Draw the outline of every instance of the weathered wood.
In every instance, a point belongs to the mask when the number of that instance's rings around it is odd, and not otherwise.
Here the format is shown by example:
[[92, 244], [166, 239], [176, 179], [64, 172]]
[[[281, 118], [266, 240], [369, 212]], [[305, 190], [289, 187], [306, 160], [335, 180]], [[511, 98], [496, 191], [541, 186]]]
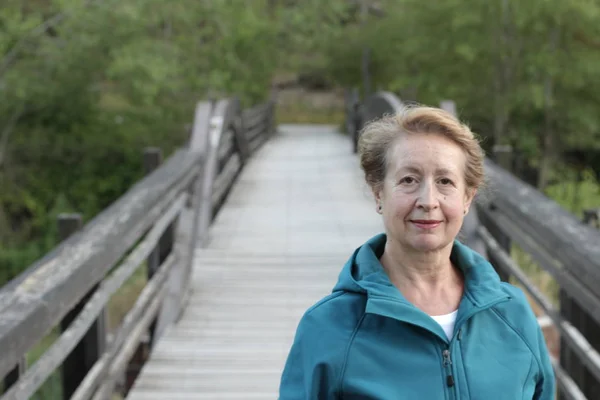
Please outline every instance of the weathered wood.
[[363, 194], [362, 176], [346, 166], [355, 164], [357, 158], [349, 151], [339, 153], [348, 143], [348, 138], [338, 134], [332, 128], [283, 126], [279, 137], [258, 157], [252, 157], [241, 172], [224, 205], [210, 227], [210, 239], [206, 247], [197, 249], [194, 270], [190, 279], [192, 288], [189, 304], [177, 324], [172, 325], [162, 336], [128, 396], [128, 400], [175, 399], [275, 399], [283, 364], [302, 312], [322, 296], [330, 293], [341, 267], [355, 248], [384, 227], [373, 209], [372, 200]]
[[213, 216], [212, 203], [213, 183], [217, 174], [218, 164], [218, 155], [216, 150], [220, 143], [226, 121], [225, 120], [229, 103], [227, 100], [221, 100], [215, 105], [214, 112], [210, 120], [209, 139], [203, 173], [203, 179], [201, 193], [200, 210], [198, 230], [198, 238], [201, 243], [205, 242], [209, 225]]
[[564, 396], [565, 399], [572, 400], [587, 400], [587, 398], [581, 391], [577, 385], [560, 365], [557, 360], [551, 357], [551, 362], [554, 369], [555, 374], [558, 385], [560, 390], [560, 394]]
[[175, 253], [172, 253], [152, 278], [146, 285], [140, 294], [132, 308], [125, 316], [121, 325], [118, 329], [108, 350], [94, 366], [90, 372], [85, 378], [70, 400], [86, 400], [91, 398], [97, 388], [104, 380], [115, 358], [122, 348], [125, 341], [132, 333], [140, 319], [149, 307], [150, 302], [157, 299], [160, 290], [162, 290], [169, 274], [174, 265], [179, 261]]
[[491, 200], [494, 206], [501, 210], [518, 228], [532, 237], [537, 238], [540, 245], [551, 255], [569, 268], [575, 276], [591, 290], [596, 291], [600, 284], [600, 231], [594, 229], [584, 225], [574, 216], [531, 186], [521, 181], [489, 160], [485, 160], [485, 166], [487, 175], [491, 181], [490, 186], [495, 189]]
[[250, 149], [252, 153], [256, 152], [266, 141], [268, 137], [261, 135], [259, 135], [253, 139], [250, 143]]
[[213, 103], [204, 102], [197, 105], [189, 147], [190, 152], [200, 157], [202, 168], [190, 187], [188, 204], [181, 213], [175, 232], [175, 240], [176, 252], [181, 256], [180, 261], [169, 276], [167, 284], [168, 288], [164, 303], [160, 310], [155, 335], [160, 336], [168, 326], [178, 319], [183, 307], [189, 286], [189, 278], [194, 255], [194, 250], [199, 237], [199, 231], [201, 216], [202, 190], [204, 179], [206, 162], [209, 145], [210, 122], [214, 110]]
[[135, 271], [152, 250], [169, 224], [182, 208], [187, 198], [187, 194], [181, 194], [175, 201], [171, 202], [168, 209], [150, 231], [147, 236], [131, 253], [122, 264], [94, 293], [78, 315], [69, 326], [41, 357], [25, 374], [19, 382], [14, 385], [0, 400], [17, 400], [29, 398], [43, 383], [73, 349], [85, 334], [101, 312], [110, 298]]
[[[476, 207], [479, 219], [481, 223], [490, 233], [501, 245], [503, 250], [510, 254], [511, 250], [511, 239], [509, 234], [499, 226], [495, 218], [496, 213], [490, 209], [489, 204], [477, 204]], [[495, 258], [495, 254], [488, 253], [488, 259], [496, 271], [498, 275], [503, 282], [509, 282], [510, 276], [509, 271], [502, 269], [502, 263]]]
[[138, 345], [141, 338], [158, 312], [161, 303], [164, 296], [165, 290], [164, 289], [155, 295], [148, 307], [144, 311], [142, 318], [137, 322], [126, 339], [118, 354], [112, 362], [109, 369], [108, 375], [104, 380], [92, 400], [108, 400], [111, 398], [116, 379], [126, 366], [128, 361], [134, 353]]
[[234, 139], [235, 141], [233, 130], [229, 130], [224, 133], [221, 142], [218, 148], [218, 156], [217, 154], [219, 166], [219, 170], [223, 168], [223, 167], [227, 162], [231, 155], [234, 153], [236, 149]]
[[252, 127], [257, 124], [262, 122], [269, 111], [270, 106], [269, 102], [265, 102], [248, 109], [242, 111], [242, 119], [243, 117], [245, 127]]
[[496, 164], [505, 170], [511, 172], [513, 171], [513, 151], [512, 146], [508, 145], [503, 145], [497, 144], [493, 146], [492, 151]]
[[363, 108], [363, 119], [364, 123], [380, 118], [385, 114], [391, 114], [396, 112], [401, 109], [404, 105], [393, 93], [387, 92], [378, 92], [368, 97], [365, 102]]
[[[81, 340], [64, 360], [61, 373], [62, 383], [62, 395], [64, 399], [69, 399], [85, 376], [104, 350], [106, 345], [106, 312], [103, 308], [98, 317], [92, 324]], [[61, 241], [67, 240], [72, 235], [81, 229], [82, 225], [82, 218], [80, 214], [60, 214], [58, 217], [58, 227], [59, 237]], [[92, 289], [61, 321], [61, 332], [66, 331], [82, 310], [89, 299], [98, 287], [96, 284]]]
[[0, 356], [0, 377], [11, 370], [24, 353], [62, 319], [66, 314], [106, 273], [113, 265], [166, 209], [182, 188], [187, 187], [198, 170], [199, 157], [185, 152], [179, 152], [153, 174], [138, 183], [125, 195], [98, 216], [79, 233], [65, 242], [31, 267], [33, 271], [15, 285], [11, 285], [5, 290], [0, 290], [0, 348], [5, 349]]
[[570, 349], [573, 349], [583, 363], [594, 376], [596, 380], [600, 380], [600, 354], [594, 349], [583, 335], [569, 322], [563, 319], [547, 297], [531, 282], [527, 276], [516, 264], [510, 256], [484, 227], [480, 227], [479, 232], [482, 238], [485, 242], [491, 255], [493, 254], [496, 260], [502, 264], [502, 268], [508, 271], [523, 285], [530, 295], [554, 323], [554, 326], [561, 332], [561, 338], [564, 338]]
[[27, 358], [23, 357], [16, 367], [6, 375], [4, 379], [4, 387], [0, 394], [6, 392], [10, 387], [16, 383], [25, 372], [26, 368], [26, 359]]
[[[596, 293], [584, 286], [576, 276], [540, 244], [537, 238], [532, 237], [518, 227], [513, 221], [498, 210], [492, 211], [484, 209], [483, 212], [490, 221], [500, 230], [506, 233], [546, 271], [555, 279], [562, 289], [567, 291], [570, 295], [585, 311], [590, 317], [597, 321], [600, 321], [600, 299]], [[486, 223], [487, 230], [490, 231], [490, 226]]]
[[196, 107], [195, 114], [189, 146], [190, 151], [202, 154], [206, 153], [206, 147], [208, 142], [208, 138], [210, 118], [213, 110], [213, 105], [209, 102], [199, 102]]
[[241, 166], [240, 158], [238, 154], [233, 154], [230, 158], [225, 166], [219, 175], [215, 180], [213, 187], [214, 187], [212, 197], [211, 199], [213, 210], [219, 210], [227, 193], [232, 186]]
[[[150, 254], [147, 260], [147, 278], [149, 281], [156, 272], [166, 256], [169, 252], [172, 245], [173, 233], [173, 224], [171, 224], [162, 236], [157, 245]], [[157, 169], [163, 163], [163, 156], [161, 148], [152, 147], [144, 149], [143, 158], [144, 172], [147, 176]], [[155, 322], [150, 326], [149, 339], [149, 344], [151, 347], [152, 344], [155, 328]]]
[[255, 139], [259, 136], [267, 136], [268, 132], [268, 127], [263, 123], [262, 123], [255, 126], [251, 129], [246, 132], [246, 135], [249, 142], [253, 141]]
[[362, 107], [360, 100], [357, 87], [347, 90], [345, 99], [346, 117], [346, 133], [350, 136], [352, 145], [352, 151], [356, 154], [358, 150], [358, 145], [359, 133], [363, 125]]
[[250, 155], [250, 152], [248, 148], [248, 142], [244, 134], [244, 124], [241, 115], [241, 107], [239, 98], [235, 97], [230, 99], [224, 117], [222, 129], [226, 132], [231, 130], [235, 140], [234, 140], [236, 152], [239, 153], [242, 164], [246, 161]]

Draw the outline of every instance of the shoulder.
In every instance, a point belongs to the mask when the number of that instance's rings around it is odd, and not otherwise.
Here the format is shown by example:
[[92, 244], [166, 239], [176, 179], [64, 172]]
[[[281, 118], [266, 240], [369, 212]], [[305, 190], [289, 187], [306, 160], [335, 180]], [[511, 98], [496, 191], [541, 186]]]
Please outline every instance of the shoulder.
[[359, 294], [340, 291], [331, 294], [321, 299], [305, 311], [298, 325], [297, 334], [306, 338], [315, 337], [326, 340], [329, 339], [340, 339], [340, 336], [346, 336], [351, 335], [362, 318], [364, 314], [366, 302], [366, 296]]
[[308, 309], [301, 318], [296, 331], [292, 346], [287, 358], [280, 385], [281, 398], [298, 398], [298, 393], [306, 393], [302, 398], [329, 398], [340, 388], [347, 353], [355, 332], [359, 326], [364, 314], [366, 300], [365, 296], [355, 293], [335, 292], [322, 299]]
[[494, 310], [500, 317], [525, 343], [530, 349], [538, 361], [541, 355], [539, 351], [541, 343], [544, 339], [536, 316], [533, 311], [527, 298], [521, 289], [508, 283], [502, 282], [502, 289], [510, 297], [509, 301], [501, 303], [495, 306]]

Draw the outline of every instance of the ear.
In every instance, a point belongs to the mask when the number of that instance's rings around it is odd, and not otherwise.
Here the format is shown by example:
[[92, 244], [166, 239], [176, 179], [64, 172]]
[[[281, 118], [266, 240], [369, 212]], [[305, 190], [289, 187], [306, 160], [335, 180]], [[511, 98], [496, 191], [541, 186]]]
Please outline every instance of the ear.
[[467, 189], [466, 193], [465, 194], [465, 204], [464, 202], [465, 210], [465, 214], [467, 213], [471, 206], [472, 202], [475, 197], [477, 193], [477, 189]]
[[374, 194], [375, 202], [376, 212], [381, 213], [380, 206], [382, 203], [382, 193], [381, 189], [372, 188], [373, 196]]

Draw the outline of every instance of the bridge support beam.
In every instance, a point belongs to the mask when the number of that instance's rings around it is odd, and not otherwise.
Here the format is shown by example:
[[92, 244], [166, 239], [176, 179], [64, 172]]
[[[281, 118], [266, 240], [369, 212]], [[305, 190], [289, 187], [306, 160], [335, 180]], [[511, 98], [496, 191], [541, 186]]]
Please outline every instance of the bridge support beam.
[[[62, 395], [63, 399], [70, 399], [89, 371], [105, 350], [106, 346], [106, 313], [104, 309], [100, 314], [99, 318], [95, 321], [82, 339], [64, 361], [62, 368]], [[64, 241], [81, 228], [82, 224], [82, 219], [80, 214], [61, 214], [58, 218], [58, 229], [60, 239]], [[78, 315], [97, 288], [95, 285], [68, 314], [62, 319], [60, 326], [64, 332]]]

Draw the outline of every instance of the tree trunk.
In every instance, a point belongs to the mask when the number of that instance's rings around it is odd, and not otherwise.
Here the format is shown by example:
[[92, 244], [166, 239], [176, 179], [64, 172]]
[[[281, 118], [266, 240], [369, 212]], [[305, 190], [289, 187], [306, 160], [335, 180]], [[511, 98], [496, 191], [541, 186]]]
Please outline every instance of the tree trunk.
[[[556, 155], [555, 131], [554, 110], [554, 79], [551, 71], [547, 70], [544, 81], [544, 129], [542, 133], [541, 144], [541, 156], [537, 186], [539, 190], [543, 191], [546, 187], [550, 178], [552, 164]], [[556, 53], [559, 32], [558, 27], [554, 26], [549, 35], [549, 51], [552, 56]]]
[[507, 132], [507, 128], [509, 121], [509, 109], [508, 104], [509, 98], [508, 94], [512, 77], [512, 60], [509, 55], [510, 39], [510, 15], [509, 0], [502, 0], [501, 21], [496, 39], [496, 43], [500, 43], [498, 57], [496, 67], [496, 72], [494, 82], [494, 110], [493, 143], [495, 145], [508, 144]]

